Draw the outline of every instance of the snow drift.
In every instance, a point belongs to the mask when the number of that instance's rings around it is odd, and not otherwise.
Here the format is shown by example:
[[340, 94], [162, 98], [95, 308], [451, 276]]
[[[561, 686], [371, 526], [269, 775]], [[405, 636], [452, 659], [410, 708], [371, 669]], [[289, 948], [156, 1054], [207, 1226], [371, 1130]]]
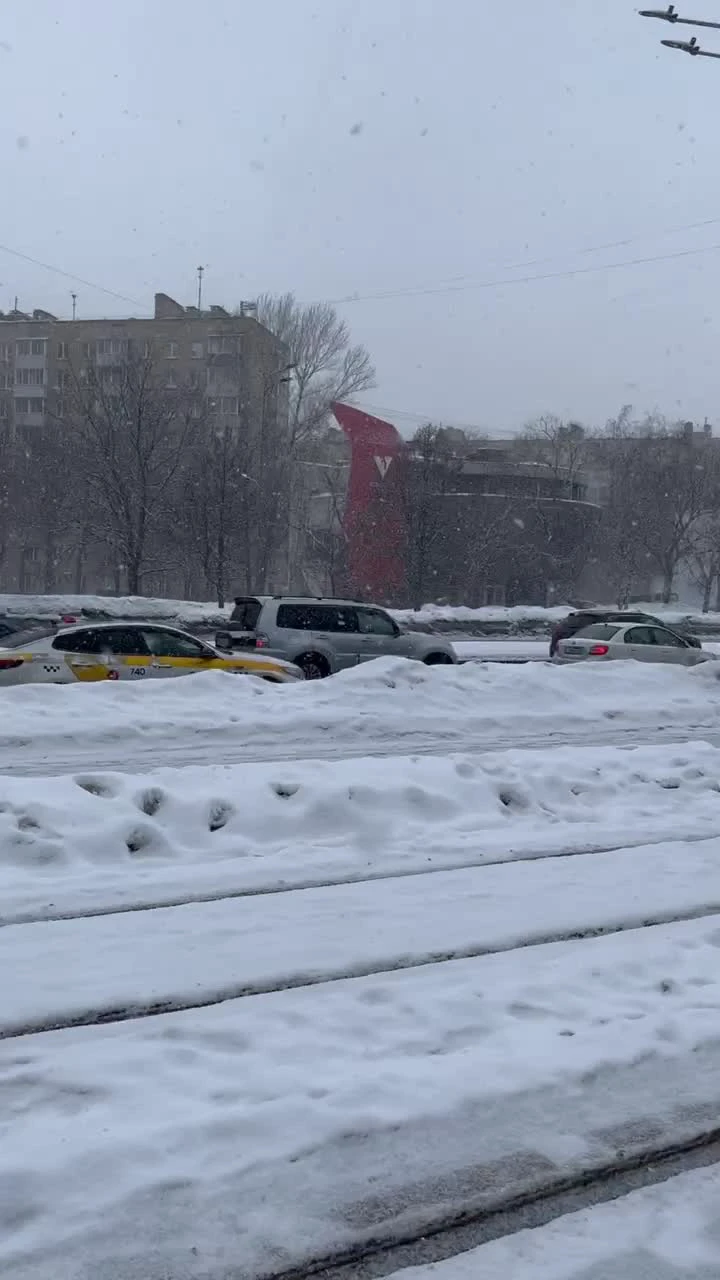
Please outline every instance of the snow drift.
[[158, 770], [148, 776], [90, 771], [48, 779], [0, 777], [0, 920], [169, 901], [224, 892], [255, 892], [448, 869], [577, 851], [720, 834], [720, 750], [701, 743], [680, 747], [612, 748], [556, 748], [550, 753], [511, 751], [479, 756], [360, 758], [326, 763], [274, 763]]

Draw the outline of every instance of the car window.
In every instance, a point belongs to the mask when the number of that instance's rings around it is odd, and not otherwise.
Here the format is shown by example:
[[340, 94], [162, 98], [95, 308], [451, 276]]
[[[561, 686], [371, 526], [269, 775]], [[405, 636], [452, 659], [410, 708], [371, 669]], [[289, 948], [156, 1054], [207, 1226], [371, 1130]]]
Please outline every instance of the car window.
[[35, 643], [41, 640], [48, 639], [55, 634], [55, 632], [46, 630], [37, 629], [18, 632], [12, 632], [0, 640], [0, 647], [5, 649], [10, 648], [21, 648], [32, 643]]
[[96, 654], [102, 652], [100, 634], [96, 628], [66, 633], [59, 633], [52, 642], [52, 648], [63, 652], [74, 653], [91, 653]]
[[146, 655], [148, 651], [141, 632], [138, 628], [122, 627], [113, 627], [97, 632], [99, 648], [99, 652], [117, 655]]
[[350, 607], [313, 604], [285, 604], [279, 606], [277, 614], [277, 627], [338, 633], [356, 633], [359, 629], [357, 613]]
[[383, 636], [394, 636], [398, 633], [395, 625], [390, 617], [379, 610], [365, 609], [357, 609], [357, 613], [360, 631], [364, 634]]
[[651, 645], [655, 643], [652, 633], [653, 629], [649, 627], [633, 627], [626, 632], [624, 639], [625, 644], [642, 645]]
[[603, 640], [607, 640], [613, 637], [620, 629], [619, 624], [596, 623], [583, 629], [581, 633], [582, 638], [589, 638]]
[[259, 600], [253, 599], [242, 600], [237, 601], [231, 615], [230, 621], [236, 624], [244, 630], [250, 631], [256, 629], [258, 621], [262, 608], [262, 604]]
[[681, 638], [663, 628], [652, 628], [653, 642], [657, 645], [672, 647], [684, 648], [689, 647]]
[[150, 653], [155, 656], [199, 658], [210, 652], [204, 645], [192, 637], [179, 633], [157, 629], [143, 629], [142, 634], [145, 643]]

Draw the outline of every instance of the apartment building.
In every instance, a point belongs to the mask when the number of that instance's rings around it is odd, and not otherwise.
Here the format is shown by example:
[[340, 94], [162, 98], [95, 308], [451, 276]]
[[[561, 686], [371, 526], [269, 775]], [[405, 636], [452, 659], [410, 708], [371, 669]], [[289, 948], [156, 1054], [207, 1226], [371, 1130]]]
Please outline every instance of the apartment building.
[[249, 429], [287, 412], [287, 382], [281, 377], [289, 362], [286, 347], [251, 315], [233, 315], [218, 305], [202, 311], [193, 306], [183, 306], [164, 293], [157, 293], [153, 318], [87, 319], [63, 320], [46, 311], [0, 313], [0, 422], [21, 433], [63, 419], [74, 372], [90, 364], [107, 371], [107, 376], [131, 356], [152, 359], [156, 375], [170, 390], [192, 386], [204, 392], [215, 417]]
[[[75, 383], [90, 366], [104, 382], [121, 381], [123, 364], [131, 360], [151, 360], [153, 381], [170, 393], [193, 389], [192, 410], [201, 431], [228, 426], [256, 441], [266, 438], [278, 442], [278, 429], [288, 422], [288, 349], [251, 314], [232, 315], [220, 305], [201, 310], [182, 305], [164, 293], [155, 294], [153, 317], [61, 319], [46, 311], [0, 313], [0, 429], [22, 443], [61, 429], [71, 413]], [[122, 573], [106, 547], [91, 548], [76, 556], [68, 550], [59, 556], [40, 509], [32, 528], [11, 522], [0, 529], [0, 575], [4, 591], [79, 590], [106, 592], [123, 590]], [[189, 588], [180, 570], [148, 579], [147, 588], [180, 595]]]

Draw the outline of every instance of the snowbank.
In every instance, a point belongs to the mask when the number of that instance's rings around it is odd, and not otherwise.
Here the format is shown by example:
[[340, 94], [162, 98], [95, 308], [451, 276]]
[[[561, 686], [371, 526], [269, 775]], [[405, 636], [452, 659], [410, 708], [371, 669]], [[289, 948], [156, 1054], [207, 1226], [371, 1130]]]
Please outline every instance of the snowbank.
[[38, 618], [56, 619], [63, 616], [80, 616], [84, 610], [107, 615], [112, 618], [138, 618], [170, 621], [181, 618], [199, 625], [222, 625], [231, 612], [232, 603], [224, 610], [219, 609], [216, 603], [207, 603], [136, 596], [119, 597], [67, 594], [58, 595], [8, 594], [0, 593], [0, 615], [17, 615]]
[[361, 758], [325, 763], [254, 764], [157, 770], [146, 776], [95, 771], [42, 779], [0, 776], [0, 921], [171, 901], [229, 892], [254, 892], [408, 874], [579, 851], [720, 834], [720, 750], [699, 742], [679, 748], [556, 748], [550, 753], [512, 751], [483, 756]]
[[[443, 624], [443, 629], [455, 623], [464, 630], [470, 624], [477, 624], [479, 628], [486, 626], [494, 631], [501, 630], [510, 633], [516, 630], [537, 628], [549, 631], [555, 623], [566, 617], [575, 607], [568, 604], [549, 607], [536, 606], [486, 607], [447, 606], [428, 604], [417, 610], [392, 610], [393, 616], [400, 622], [412, 629], [413, 624], [431, 628], [433, 624]], [[629, 609], [645, 612], [665, 620], [669, 625], [682, 623], [690, 627], [720, 629], [720, 612], [703, 613], [677, 605], [667, 605], [652, 603], [633, 603]], [[607, 605], [598, 607], [614, 607]]]
[[412, 752], [414, 735], [431, 735], [438, 747], [467, 733], [574, 728], [611, 721], [615, 724], [717, 724], [720, 710], [720, 665], [710, 662], [695, 669], [627, 662], [567, 667], [538, 663], [517, 667], [498, 664], [428, 667], [408, 660], [386, 658], [373, 661], [323, 681], [283, 687], [222, 672], [208, 672], [167, 681], [60, 686], [26, 685], [0, 690], [0, 772], [7, 763], [22, 767], [24, 747], [36, 750], [40, 744], [121, 742], [131, 765], [134, 742], [157, 742], [157, 765], [163, 764], [163, 744], [171, 745], [178, 735], [211, 733], [221, 762], [223, 744], [233, 739], [256, 746], [301, 743], [306, 758], [312, 755], [313, 744], [330, 741], [341, 747], [404, 739]]

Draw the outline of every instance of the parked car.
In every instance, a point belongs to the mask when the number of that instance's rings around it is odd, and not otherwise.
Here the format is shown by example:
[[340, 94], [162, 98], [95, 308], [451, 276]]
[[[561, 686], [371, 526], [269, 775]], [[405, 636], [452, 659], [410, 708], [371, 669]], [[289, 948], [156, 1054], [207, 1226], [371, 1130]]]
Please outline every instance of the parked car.
[[0, 687], [28, 683], [66, 683], [172, 677], [208, 670], [256, 675], [275, 684], [303, 680], [303, 674], [297, 667], [269, 654], [246, 654], [231, 656], [219, 652], [212, 646], [176, 628], [140, 622], [125, 624], [115, 622], [17, 633], [0, 641]]
[[621, 659], [634, 659], [638, 661], [668, 663], [691, 666], [708, 660], [712, 656], [703, 652], [701, 646], [693, 638], [693, 642], [662, 626], [650, 623], [610, 623], [605, 622], [592, 624], [569, 638], [560, 640], [557, 649], [557, 659], [564, 662], [583, 660], [605, 661]]
[[652, 615], [640, 611], [618, 610], [599, 608], [588, 608], [571, 613], [564, 619], [557, 623], [552, 632], [550, 644], [550, 658], [555, 657], [559, 642], [596, 623], [620, 623], [643, 622], [662, 627], [683, 639], [696, 648], [701, 648], [700, 641], [678, 628], [666, 627], [662, 620]]
[[452, 643], [441, 637], [411, 632], [402, 629], [387, 612], [379, 607], [347, 600], [282, 596], [250, 596], [237, 598], [228, 629], [216, 634], [216, 647], [222, 651], [254, 649], [288, 661], [301, 669], [307, 679], [317, 679], [380, 656], [400, 656], [418, 660], [430, 665], [455, 663], [457, 659]]

